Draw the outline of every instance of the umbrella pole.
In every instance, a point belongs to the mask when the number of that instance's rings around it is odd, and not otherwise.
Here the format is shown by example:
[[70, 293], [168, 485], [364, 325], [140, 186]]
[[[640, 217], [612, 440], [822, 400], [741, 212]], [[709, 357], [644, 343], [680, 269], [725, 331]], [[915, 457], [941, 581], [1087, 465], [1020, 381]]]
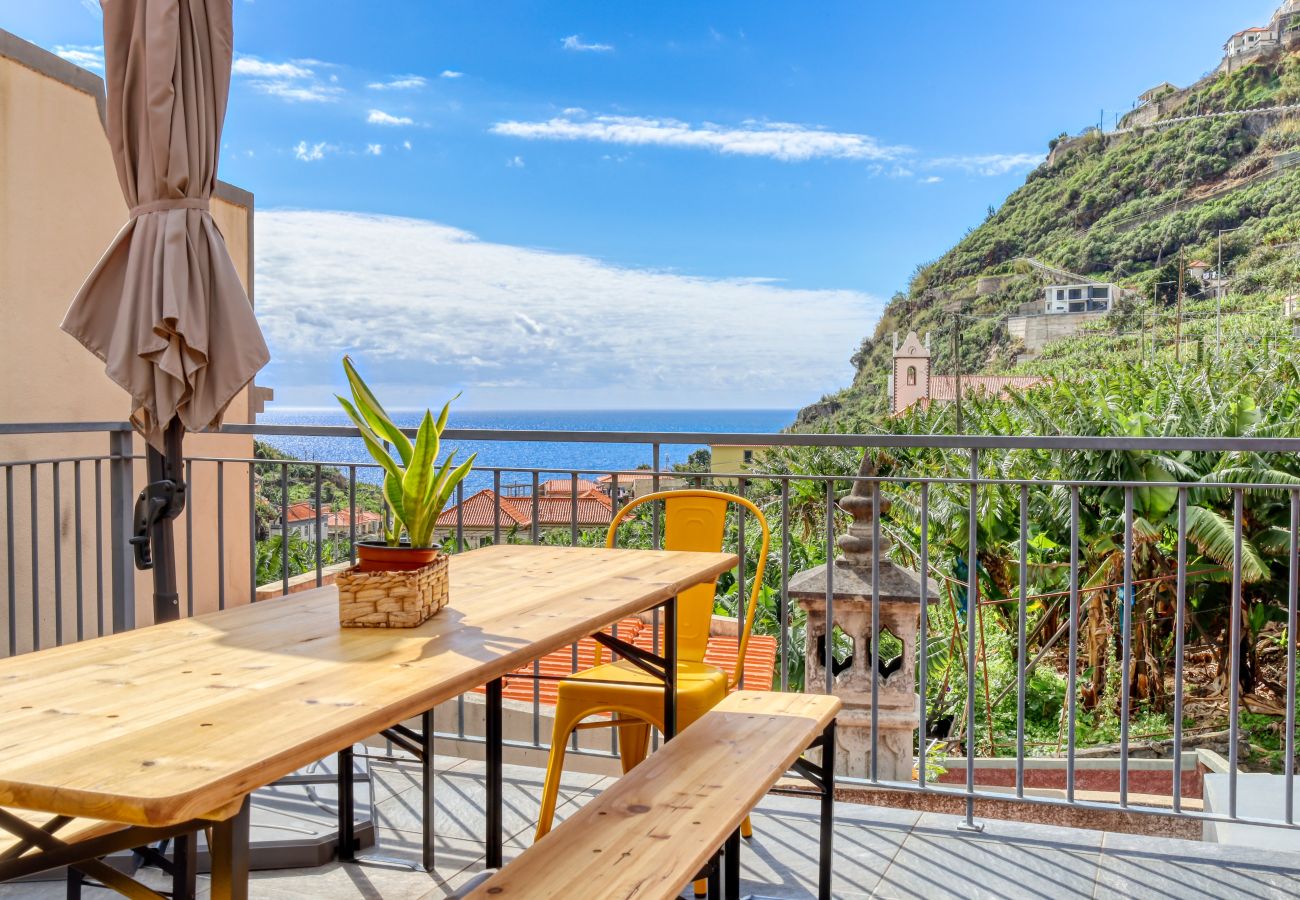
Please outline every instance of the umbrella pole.
[[164, 431], [165, 454], [148, 445], [146, 456], [147, 471], [149, 482], [137, 499], [135, 510], [135, 533], [131, 541], [136, 551], [136, 566], [142, 570], [153, 569], [154, 591], [154, 622], [174, 621], [179, 618], [179, 602], [173, 522], [184, 509], [186, 488], [183, 476], [182, 444], [184, 429], [179, 419], [173, 419]]

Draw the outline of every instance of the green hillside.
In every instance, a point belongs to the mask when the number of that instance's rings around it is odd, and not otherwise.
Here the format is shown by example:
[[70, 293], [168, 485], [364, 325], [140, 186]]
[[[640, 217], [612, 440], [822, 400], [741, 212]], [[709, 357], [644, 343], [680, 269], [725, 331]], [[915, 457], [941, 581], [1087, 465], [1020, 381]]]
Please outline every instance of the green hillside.
[[[940, 259], [918, 266], [905, 292], [894, 295], [873, 335], [865, 339], [853, 360], [857, 371], [853, 384], [801, 412], [798, 428], [875, 428], [884, 413], [892, 331], [933, 332], [934, 372], [952, 373], [951, 335], [958, 328], [963, 373], [1018, 371], [1062, 375], [1081, 364], [1118, 365], [1173, 357], [1176, 333], [1185, 341], [1180, 362], [1189, 365], [1223, 347], [1216, 334], [1248, 353], [1291, 351], [1290, 326], [1281, 316], [1281, 297], [1300, 288], [1300, 164], [1287, 155], [1300, 149], [1300, 110], [1264, 111], [1269, 107], [1300, 102], [1300, 53], [1283, 53], [1205, 81], [1164, 117], [1239, 112], [1109, 135], [1096, 132], [1052, 140], [1053, 157], [1029, 175], [1025, 184]], [[1024, 256], [1101, 281], [1115, 281], [1132, 291], [1115, 313], [1091, 331], [1049, 346], [1035, 361], [1015, 364], [1022, 347], [1009, 336], [1005, 320], [1023, 304], [1039, 299], [1044, 280], [1019, 259]], [[1232, 276], [1232, 292], [1220, 307], [1190, 279], [1181, 330], [1176, 326], [1175, 287], [1158, 283], [1177, 281], [1179, 257], [1217, 262], [1219, 230], [1239, 229], [1223, 236], [1224, 270]], [[977, 281], [986, 275], [1014, 275], [994, 292], [977, 295]]]

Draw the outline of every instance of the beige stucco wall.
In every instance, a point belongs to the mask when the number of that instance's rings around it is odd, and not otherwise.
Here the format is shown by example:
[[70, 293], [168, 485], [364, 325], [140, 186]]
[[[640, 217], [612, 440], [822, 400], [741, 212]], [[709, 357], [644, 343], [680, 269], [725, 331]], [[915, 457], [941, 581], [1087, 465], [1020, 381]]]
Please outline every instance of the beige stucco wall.
[[[128, 396], [105, 376], [102, 363], [58, 328], [71, 299], [127, 217], [101, 118], [99, 78], [0, 30], [0, 323], [0, 422], [122, 422], [130, 413]], [[4, 472], [0, 470], [0, 498], [14, 505], [13, 560], [3, 530], [7, 506], [0, 506], [0, 656], [8, 653], [10, 565], [14, 569], [17, 642], [20, 652], [32, 646], [33, 571], [29, 466], [13, 467], [14, 492], [6, 498]], [[194, 607], [204, 611], [217, 605], [216, 465], [196, 462], [191, 500], [194, 529]], [[248, 602], [248, 466], [225, 465], [224, 479], [226, 603]], [[55, 642], [54, 473], [50, 465], [37, 466], [37, 591], [42, 645]], [[83, 616], [92, 631], [99, 573], [96, 562], [102, 552], [105, 592], [110, 582], [111, 547], [95, 543], [95, 463], [81, 463]], [[63, 639], [75, 637], [76, 553], [75, 464], [59, 465], [58, 529], [62, 546]], [[109, 437], [100, 434], [0, 436], [0, 462], [106, 455]], [[252, 282], [252, 197], [236, 189], [222, 187], [212, 211], [246, 287]], [[244, 436], [200, 435], [186, 438], [187, 455], [248, 458], [252, 454], [252, 439]], [[149, 622], [151, 580], [146, 572], [136, 577], [137, 622]], [[186, 520], [179, 520], [177, 534], [183, 606], [187, 603]], [[101, 464], [101, 526], [109, 534], [107, 468]], [[228, 421], [249, 422], [248, 400], [241, 394], [229, 410]], [[145, 483], [142, 461], [136, 465], [134, 489]]]

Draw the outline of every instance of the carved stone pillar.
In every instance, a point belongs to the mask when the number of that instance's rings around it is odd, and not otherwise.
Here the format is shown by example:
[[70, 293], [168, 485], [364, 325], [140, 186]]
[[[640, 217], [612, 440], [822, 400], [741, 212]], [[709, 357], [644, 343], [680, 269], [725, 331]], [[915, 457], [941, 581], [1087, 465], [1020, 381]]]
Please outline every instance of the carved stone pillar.
[[[837, 724], [837, 772], [864, 779], [872, 777], [872, 733], [876, 728], [876, 778], [891, 781], [911, 781], [916, 729], [920, 719], [915, 679], [916, 639], [919, 626], [921, 576], [887, 559], [888, 540], [876, 541], [874, 485], [858, 481], [838, 505], [855, 520], [837, 543], [842, 553], [832, 564], [831, 622], [827, 621], [827, 570], [825, 565], [799, 574], [790, 581], [789, 594], [807, 613], [804, 691], [826, 694], [825, 637], [836, 625], [852, 644], [851, 657], [834, 666], [832, 692], [845, 702]], [[902, 646], [881, 649], [878, 672], [873, 672], [873, 595], [878, 598], [879, 636], [891, 635]], [[877, 473], [867, 454], [858, 475], [869, 478]], [[928, 596], [932, 601], [938, 593], [935, 583], [928, 581]], [[890, 506], [882, 497], [878, 505], [882, 515]]]

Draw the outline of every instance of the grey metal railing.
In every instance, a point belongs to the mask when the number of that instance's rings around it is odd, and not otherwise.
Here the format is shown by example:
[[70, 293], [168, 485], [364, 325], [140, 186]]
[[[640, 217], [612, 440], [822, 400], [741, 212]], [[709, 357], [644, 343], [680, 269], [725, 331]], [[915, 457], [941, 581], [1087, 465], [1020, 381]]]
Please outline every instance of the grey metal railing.
[[[761, 491], [778, 536], [772, 551], [777, 689], [795, 687], [791, 664], [799, 652], [788, 588], [795, 548], [795, 514], [816, 533], [799, 544], [803, 555], [815, 544], [829, 557], [840, 524], [836, 496], [856, 483], [866, 483], [878, 513], [882, 495], [909, 503], [915, 514], [906, 527], [876, 515], [873, 529], [889, 528], [907, 563], [940, 580], [952, 614], [923, 590], [916, 673], [922, 703], [913, 782], [882, 782], [875, 771], [846, 785], [964, 797], [966, 823], [974, 825], [976, 801], [996, 800], [1296, 829], [1292, 808], [1295, 766], [1297, 597], [1300, 592], [1300, 484], [1264, 482], [1082, 480], [1002, 477], [981, 464], [1003, 452], [1214, 452], [1291, 455], [1300, 452], [1300, 439], [1140, 438], [596, 432], [449, 430], [444, 440], [638, 444], [649, 452], [653, 487], [668, 477], [743, 493]], [[7, 653], [13, 654], [134, 626], [134, 575], [128, 546], [134, 463], [129, 428], [111, 423], [79, 426], [4, 425], [0, 437], [99, 431], [106, 435], [106, 453], [88, 456], [0, 461], [4, 490]], [[329, 578], [331, 562], [352, 562], [358, 539], [358, 484], [373, 480], [378, 466], [354, 460], [286, 460], [190, 455], [186, 474], [213, 490], [193, 492], [185, 517], [183, 610], [193, 614], [295, 589], [295, 578], [317, 586]], [[1276, 820], [1239, 815], [1242, 676], [1246, 502], [1273, 497], [1286, 521], [1272, 536], [1280, 575], [1250, 591], [1273, 601], [1285, 619], [1283, 814]], [[1189, 609], [1189, 576], [1211, 572], [1226, 590], [1227, 812], [1191, 809], [1184, 793], [1189, 629], [1196, 619], [1224, 610]], [[712, 445], [949, 451], [966, 471], [878, 476], [776, 472], [681, 472], [661, 469], [663, 447]], [[613, 510], [618, 508], [625, 471], [575, 469], [578, 460], [558, 469], [481, 465], [497, 494], [514, 484], [512, 502], [532, 504], [529, 527], [513, 530], [495, 504], [491, 526], [478, 529], [483, 541], [581, 541], [604, 526], [578, 520], [578, 480], [608, 476]], [[1142, 644], [1160, 677], [1172, 662], [1171, 762], [1167, 805], [1153, 803], [1148, 789], [1134, 790], [1134, 741], [1135, 681], [1154, 675], [1134, 668], [1137, 591], [1172, 599], [1171, 650], [1151, 647], [1152, 624], [1144, 619]], [[1110, 699], [1117, 705], [1114, 802], [1083, 798], [1079, 783], [1084, 716], [1100, 720]], [[1033, 671], [1054, 651], [1065, 663], [1058, 746], [1047, 755], [1028, 738], [1027, 705]], [[1189, 572], [1192, 499], [1214, 490], [1229, 498], [1230, 560]], [[1117, 492], [1115, 578], [1086, 580], [1082, 525], [1103, 492]], [[1106, 697], [1086, 696], [1080, 666], [1085, 623], [1094, 638], [1102, 623], [1091, 621], [1086, 606], [1109, 601], [1119, 610], [1119, 642], [1107, 638], [1101, 656], [1113, 682]], [[1012, 521], [998, 524], [1006, 533], [1008, 596], [981, 596], [999, 577], [980, 571], [986, 550], [983, 496], [999, 492], [1011, 497]], [[1064, 516], [1054, 567], [1066, 573], [1064, 589], [1041, 594], [1029, 593], [1037, 515]], [[985, 616], [1014, 601], [1015, 614], [1003, 619], [1015, 675], [1009, 683], [992, 684]], [[1173, 491], [1171, 532], [1156, 539], [1138, 515], [1136, 499], [1156, 490]], [[539, 489], [544, 477], [569, 480], [569, 520], [539, 523]], [[337, 427], [225, 426], [225, 434], [335, 438], [357, 437], [355, 429]], [[342, 531], [321, 516], [325, 473], [342, 473], [348, 516]], [[1027, 771], [1038, 758], [1060, 760], [1064, 773], [1058, 796], [1031, 788]], [[1172, 541], [1173, 570], [1139, 574], [1134, 566], [1159, 541]], [[1011, 783], [997, 787], [978, 779], [981, 750], [1014, 768]], [[732, 537], [741, 556], [734, 612], [745, 617], [748, 550], [742, 523]], [[545, 748], [544, 707], [534, 687], [532, 740], [512, 742], [519, 747]], [[928, 771], [936, 756], [961, 762], [961, 778], [940, 784]], [[938, 550], [964, 557], [969, 573], [964, 579], [939, 568]], [[1005, 701], [1016, 726], [1000, 741], [991, 720]], [[836, 640], [825, 640], [826, 689], [836, 688]], [[248, 554], [248, 578], [233, 578], [226, 563], [236, 547]], [[940, 676], [944, 685], [964, 681], [955, 700], [928, 702]], [[295, 490], [313, 511], [305, 525], [289, 521]], [[827, 567], [826, 620], [834, 623], [835, 567]], [[449, 534], [464, 548], [468, 530], [460, 505]], [[873, 570], [872, 634], [879, 638], [880, 596]], [[470, 741], [462, 697], [452, 738]], [[217, 562], [209, 582], [195, 560], [212, 549]], [[881, 672], [881, 640], [871, 640], [871, 671]], [[648, 524], [653, 544], [662, 538], [657, 508]], [[275, 508], [259, 516], [258, 499], [270, 494]], [[1031, 635], [1030, 601], [1044, 608]], [[290, 470], [302, 465], [311, 475], [291, 483]], [[608, 749], [577, 749], [577, 753], [615, 754], [614, 739]], [[248, 516], [230, 514], [236, 495]], [[938, 734], [936, 722], [953, 720], [947, 734]], [[964, 592], [965, 615], [953, 599]]]

